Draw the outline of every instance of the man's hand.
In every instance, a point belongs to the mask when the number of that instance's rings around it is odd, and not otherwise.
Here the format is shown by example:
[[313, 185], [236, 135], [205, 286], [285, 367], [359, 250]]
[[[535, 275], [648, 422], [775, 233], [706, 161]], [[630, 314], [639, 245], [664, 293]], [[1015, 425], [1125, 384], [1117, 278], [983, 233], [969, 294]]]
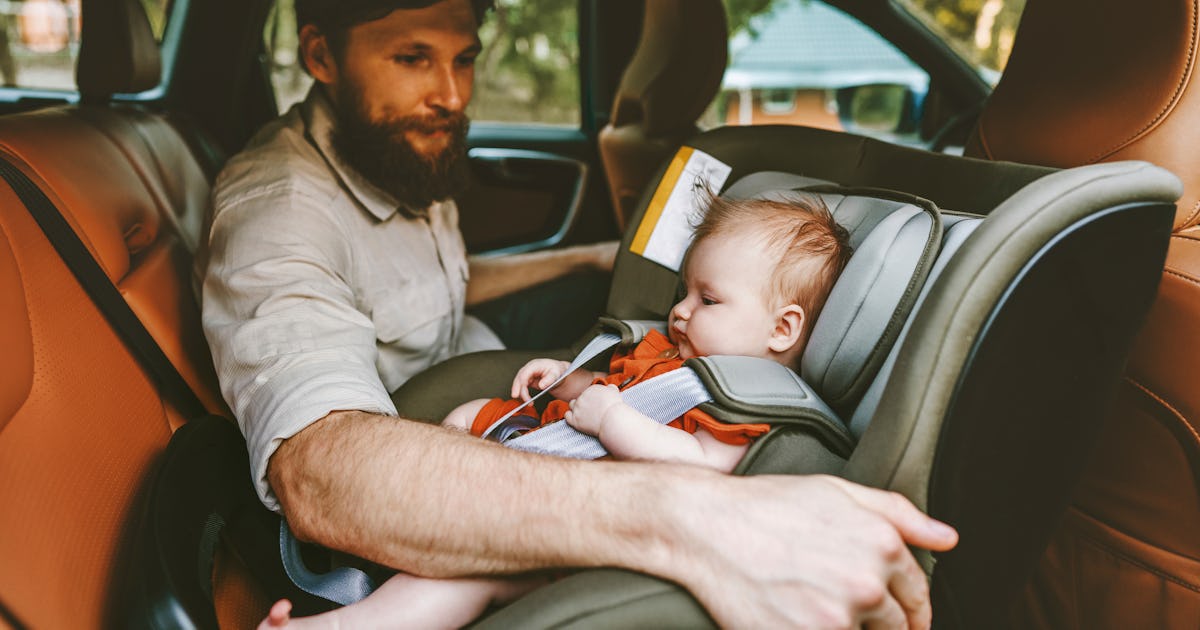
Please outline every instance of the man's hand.
[[[688, 497], [709, 508], [694, 512], [686, 536], [701, 549], [684, 552], [683, 558], [700, 560], [673, 578], [689, 589], [722, 627], [782, 628], [787, 627], [853, 628], [861, 626], [887, 628], [926, 628], [932, 623], [927, 579], [905, 543], [934, 550], [948, 550], [958, 542], [955, 530], [923, 514], [900, 495], [864, 487], [831, 476], [727, 478], [716, 493], [703, 497]], [[713, 499], [724, 500], [725, 506], [714, 509]]]
[[617, 385], [604, 385], [596, 384], [588, 387], [576, 398], [570, 402], [570, 410], [566, 412], [564, 419], [574, 428], [589, 435], [598, 436], [605, 417], [611, 408], [624, 403]]

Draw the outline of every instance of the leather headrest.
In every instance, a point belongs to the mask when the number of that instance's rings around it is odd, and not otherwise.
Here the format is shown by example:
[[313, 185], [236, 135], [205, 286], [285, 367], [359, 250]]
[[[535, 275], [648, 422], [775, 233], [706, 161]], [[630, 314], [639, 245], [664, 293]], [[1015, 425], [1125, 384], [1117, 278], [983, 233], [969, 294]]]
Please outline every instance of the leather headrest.
[[1194, 149], [1200, 137], [1200, 89], [1192, 90], [1198, 42], [1197, 0], [1176, 0], [1131, 4], [1126, 0], [1028, 0], [1006, 70], [982, 114], [976, 130], [967, 147], [967, 155], [1067, 168], [1104, 161], [1146, 160], [1172, 171], [1184, 180], [1185, 192], [1177, 207], [1176, 230], [1196, 224], [1200, 217], [1200, 152]]
[[642, 35], [636, 52], [624, 73], [614, 101], [611, 119], [614, 128], [640, 121], [647, 137], [693, 133], [694, 123], [717, 94], [727, 62], [726, 22], [723, 4], [719, 1], [673, 0], [658, 0], [646, 3]]
[[83, 102], [105, 101], [114, 93], [135, 93], [150, 89], [160, 84], [161, 72], [160, 51], [143, 8], [138, 0], [91, 0], [83, 3], [81, 43], [76, 75], [77, 83]]

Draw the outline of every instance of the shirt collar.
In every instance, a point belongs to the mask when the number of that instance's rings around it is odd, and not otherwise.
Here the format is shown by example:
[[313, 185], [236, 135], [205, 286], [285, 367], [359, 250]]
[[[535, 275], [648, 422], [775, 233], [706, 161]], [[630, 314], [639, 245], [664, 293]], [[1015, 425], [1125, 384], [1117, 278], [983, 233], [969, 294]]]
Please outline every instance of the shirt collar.
[[401, 204], [390, 194], [376, 186], [343, 160], [333, 143], [333, 137], [337, 118], [333, 106], [319, 83], [314, 83], [302, 106], [302, 113], [306, 130], [309, 138], [338, 177], [342, 185], [361, 206], [381, 221], [385, 221], [402, 208], [409, 214], [420, 216], [427, 212], [425, 208], [414, 211]]

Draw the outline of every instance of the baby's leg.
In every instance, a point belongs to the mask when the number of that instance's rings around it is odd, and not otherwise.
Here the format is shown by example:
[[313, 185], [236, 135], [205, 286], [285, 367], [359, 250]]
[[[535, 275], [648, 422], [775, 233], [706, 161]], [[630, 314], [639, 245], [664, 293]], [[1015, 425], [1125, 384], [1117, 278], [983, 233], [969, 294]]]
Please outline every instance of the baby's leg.
[[296, 629], [323, 628], [459, 628], [473, 621], [493, 604], [505, 603], [548, 582], [548, 578], [500, 579], [467, 579], [441, 580], [422, 578], [402, 573], [393, 576], [368, 597], [354, 604], [310, 617], [289, 619], [291, 604], [284, 599], [273, 606], [268, 617], [259, 625], [258, 630], [287, 627]]
[[442, 426], [468, 432], [477, 416], [489, 399], [476, 399], [461, 405], [457, 407], [449, 413], [443, 421]]

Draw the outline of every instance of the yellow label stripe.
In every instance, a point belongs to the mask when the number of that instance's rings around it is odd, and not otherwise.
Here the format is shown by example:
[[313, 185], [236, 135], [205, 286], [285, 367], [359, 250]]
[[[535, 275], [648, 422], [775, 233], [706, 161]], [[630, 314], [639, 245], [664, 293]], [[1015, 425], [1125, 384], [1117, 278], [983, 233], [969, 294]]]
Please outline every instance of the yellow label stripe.
[[694, 150], [690, 147], [685, 146], [680, 148], [673, 158], [662, 178], [641, 221], [630, 246], [630, 251], [640, 255], [644, 253], [649, 240], [660, 218], [666, 204]]

